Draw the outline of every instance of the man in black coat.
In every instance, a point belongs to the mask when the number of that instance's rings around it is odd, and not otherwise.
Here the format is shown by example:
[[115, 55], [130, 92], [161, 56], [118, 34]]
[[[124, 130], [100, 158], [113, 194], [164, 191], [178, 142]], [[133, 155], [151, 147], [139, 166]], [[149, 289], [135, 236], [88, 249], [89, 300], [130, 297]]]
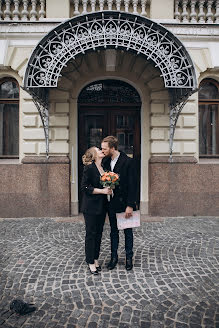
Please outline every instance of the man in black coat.
[[[117, 222], [116, 213], [125, 212], [125, 216], [128, 220], [132, 215], [132, 211], [136, 209], [137, 187], [136, 174], [136, 170], [134, 166], [134, 161], [124, 153], [118, 150], [118, 139], [113, 136], [108, 136], [102, 140], [101, 147], [103, 152], [106, 157], [103, 159], [102, 163], [104, 170], [111, 171], [119, 174], [120, 179], [119, 184], [113, 191], [114, 194], [109, 203], [109, 208], [108, 212], [111, 229], [110, 238], [111, 236], [111, 259], [107, 266], [110, 270], [114, 269], [118, 261], [118, 257], [119, 233], [117, 226]], [[133, 232], [131, 228], [124, 229], [125, 237], [126, 265], [126, 270], [131, 270], [133, 266], [132, 262], [133, 252]]]

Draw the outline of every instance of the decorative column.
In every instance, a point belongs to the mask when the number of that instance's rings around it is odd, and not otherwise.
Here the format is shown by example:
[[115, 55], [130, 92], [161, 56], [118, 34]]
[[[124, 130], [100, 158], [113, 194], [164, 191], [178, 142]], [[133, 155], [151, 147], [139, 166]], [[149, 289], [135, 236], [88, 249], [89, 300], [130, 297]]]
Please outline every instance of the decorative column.
[[11, 19], [11, 15], [10, 6], [11, 0], [5, 0], [6, 8], [4, 12], [4, 17], [5, 15], [4, 20], [6, 21], [10, 21]]
[[208, 0], [207, 3], [207, 10], [208, 10], [206, 15], [207, 19], [207, 22], [205, 23], [213, 23], [213, 15], [212, 10], [213, 0]]
[[183, 23], [187, 23], [189, 22], [188, 18], [188, 14], [187, 10], [188, 0], [183, 0], [183, 8], [182, 17], [182, 21]]
[[73, 4], [74, 2], [74, 9], [75, 7], [74, 14], [75, 16], [80, 14], [79, 9], [79, 0], [74, 0]]
[[133, 6], [133, 14], [138, 14], [137, 8], [138, 2], [138, 0], [132, 0]]
[[[121, 4], [121, 0], [116, 0], [116, 10], [119, 11], [120, 11]], [[137, 1], [138, 1], [139, 0], [137, 0]]]
[[176, 21], [176, 22], [180, 22], [180, 18], [179, 5], [179, 0], [176, 0], [175, 3], [175, 8], [174, 17]]
[[197, 21], [201, 24], [205, 23], [205, 18], [204, 20], [205, 14], [203, 9], [205, 1], [206, 0], [199, 0], [199, 15], [198, 13], [199, 21]]
[[91, 0], [91, 12], [95, 12], [96, 0]]
[[197, 13], [196, 15], [195, 7], [197, 0], [191, 0], [191, 13], [190, 15], [191, 19], [191, 23], [197, 23]]
[[219, 24], [219, 0], [217, 0], [215, 5], [216, 5], [215, 22], [217, 24]]
[[87, 12], [87, 8], [88, 0], [82, 0], [83, 5], [83, 9], [82, 14], [86, 14]]
[[125, 10], [125, 12], [129, 12], [129, 4], [130, 0], [124, 0]]
[[147, 0], [141, 0], [141, 15], [148, 17], [147, 16], [146, 8], [147, 2]]
[[100, 11], [103, 11], [104, 9], [104, 0], [99, 0]]
[[23, 0], [23, 9], [21, 13], [21, 17], [22, 15], [21, 20], [23, 21], [27, 21], [28, 19], [28, 13], [29, 15], [27, 8], [28, 10], [28, 0]]
[[112, 10], [112, 6], [113, 0], [107, 0], [108, 10]]
[[45, 18], [45, 0], [40, 0], [40, 4], [41, 8], [39, 12], [40, 17], [39, 18], [40, 20]]
[[20, 13], [19, 10], [19, 4], [20, 0], [14, 0], [14, 4], [15, 8], [13, 12], [13, 20], [15, 20], [15, 21], [19, 20]]
[[31, 18], [30, 16], [30, 21], [36, 21], [37, 19], [36, 3], [36, 1], [38, 0], [31, 0], [32, 8], [32, 10], [30, 12]]

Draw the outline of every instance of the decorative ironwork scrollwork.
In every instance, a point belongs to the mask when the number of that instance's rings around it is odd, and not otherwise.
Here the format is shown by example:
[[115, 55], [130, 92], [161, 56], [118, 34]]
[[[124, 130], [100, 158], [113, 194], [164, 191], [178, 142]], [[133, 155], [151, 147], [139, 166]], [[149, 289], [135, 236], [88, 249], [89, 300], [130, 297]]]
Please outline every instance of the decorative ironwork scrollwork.
[[43, 122], [46, 139], [47, 151], [47, 156], [49, 151], [48, 120], [48, 106], [41, 97], [39, 90], [41, 89], [57, 87], [58, 80], [61, 76], [61, 72], [70, 60], [75, 59], [77, 55], [96, 50], [109, 48], [122, 49], [134, 52], [138, 55], [144, 56], [147, 60], [151, 60], [160, 71], [164, 81], [165, 87], [168, 88], [170, 95], [170, 156], [172, 157], [173, 140], [177, 119], [188, 98], [197, 88], [196, 76], [194, 66], [190, 57], [187, 51], [179, 39], [178, 39], [169, 31], [161, 25], [154, 22], [142, 16], [133, 14], [116, 11], [99, 12], [86, 14], [75, 17], [59, 25], [46, 35], [36, 47], [31, 56], [28, 63], [24, 79], [24, 89], [31, 93], [37, 106]]
[[25, 85], [32, 88], [39, 87], [56, 87], [63, 68], [71, 58], [75, 58], [78, 54], [85, 53], [90, 50], [94, 50], [102, 48], [119, 48], [133, 51], [146, 57], [147, 60], [151, 59], [160, 70], [165, 83], [165, 87], [170, 88], [195, 88], [194, 73], [194, 68], [190, 57], [180, 41], [170, 32], [160, 25], [144, 17], [132, 14], [113, 11], [111, 12], [93, 13], [80, 16], [71, 19], [58, 26], [43, 38], [33, 53], [29, 61], [25, 78]]

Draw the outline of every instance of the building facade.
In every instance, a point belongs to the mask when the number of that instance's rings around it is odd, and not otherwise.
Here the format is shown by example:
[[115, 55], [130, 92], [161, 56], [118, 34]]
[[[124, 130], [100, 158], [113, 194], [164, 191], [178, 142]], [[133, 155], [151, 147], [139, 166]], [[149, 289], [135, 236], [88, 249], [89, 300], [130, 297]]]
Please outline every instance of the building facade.
[[102, 138], [110, 133], [117, 136], [122, 150], [135, 159], [138, 173], [138, 203], [142, 214], [165, 216], [219, 215], [219, 5], [219, 1], [203, 0], [149, 0], [115, 1], [67, 0], [6, 1], [0, 2], [0, 102], [0, 217], [36, 217], [77, 215], [80, 211], [80, 179], [83, 170], [81, 156], [87, 148], [93, 145], [99, 146]]

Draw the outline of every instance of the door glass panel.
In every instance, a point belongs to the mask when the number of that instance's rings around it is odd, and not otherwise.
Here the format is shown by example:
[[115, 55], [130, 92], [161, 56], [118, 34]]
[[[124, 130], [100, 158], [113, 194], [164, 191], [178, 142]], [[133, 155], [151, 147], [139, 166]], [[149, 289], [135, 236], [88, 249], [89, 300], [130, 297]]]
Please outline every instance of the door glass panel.
[[104, 116], [102, 115], [86, 115], [85, 120], [85, 137], [87, 145], [86, 144], [86, 149], [91, 148], [89, 147], [95, 146], [100, 147], [101, 143], [101, 141], [103, 138], [104, 120]]
[[129, 114], [126, 114], [122, 115], [116, 115], [116, 135], [118, 139], [119, 143], [119, 150], [120, 150], [126, 153], [129, 157], [133, 157], [134, 153], [134, 137], [133, 139], [134, 132], [134, 126], [135, 118], [133, 115]]

